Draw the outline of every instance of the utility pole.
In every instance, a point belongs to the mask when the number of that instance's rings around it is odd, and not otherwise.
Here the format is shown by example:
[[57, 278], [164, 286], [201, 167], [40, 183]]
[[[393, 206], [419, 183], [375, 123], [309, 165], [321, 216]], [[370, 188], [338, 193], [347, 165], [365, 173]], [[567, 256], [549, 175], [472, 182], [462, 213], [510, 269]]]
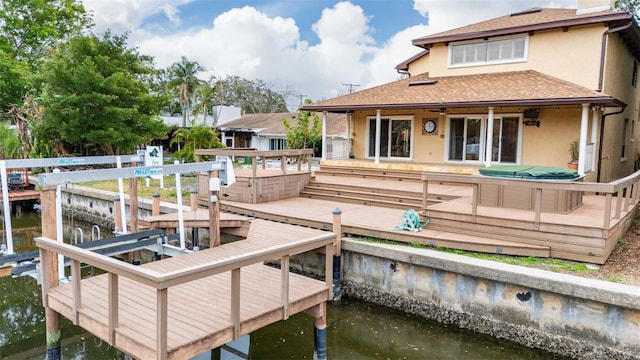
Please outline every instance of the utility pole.
[[296, 95], [300, 98], [299, 107], [302, 107], [303, 103], [303, 98], [309, 95], [305, 94], [298, 94], [300, 95]]
[[349, 90], [350, 95], [353, 92], [354, 88], [354, 87], [361, 86], [359, 84], [345, 83], [344, 83], [341, 85], [347, 86]]

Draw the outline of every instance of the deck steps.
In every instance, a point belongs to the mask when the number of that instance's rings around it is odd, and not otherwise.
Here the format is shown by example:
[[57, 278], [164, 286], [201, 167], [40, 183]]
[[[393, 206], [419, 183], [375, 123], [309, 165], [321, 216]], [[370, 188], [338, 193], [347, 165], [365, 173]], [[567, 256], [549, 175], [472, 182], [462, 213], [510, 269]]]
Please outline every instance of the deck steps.
[[400, 181], [417, 182], [421, 182], [421, 172], [408, 170], [397, 170], [389, 169], [369, 168], [363, 167], [353, 168], [341, 166], [322, 165], [319, 170], [314, 171], [316, 175], [337, 176], [342, 176], [355, 177], [365, 179], [375, 179]]
[[301, 191], [300, 196], [305, 198], [335, 201], [357, 204], [403, 209], [410, 207], [418, 209], [422, 208], [422, 194], [414, 191], [387, 189], [363, 186], [357, 186], [334, 184], [323, 182], [313, 181]]

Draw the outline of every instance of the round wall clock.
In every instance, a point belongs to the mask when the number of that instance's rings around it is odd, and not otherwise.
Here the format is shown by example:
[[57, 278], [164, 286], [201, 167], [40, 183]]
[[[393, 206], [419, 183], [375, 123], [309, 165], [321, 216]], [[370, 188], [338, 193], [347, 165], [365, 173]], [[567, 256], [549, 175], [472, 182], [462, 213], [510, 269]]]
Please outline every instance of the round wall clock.
[[435, 132], [437, 128], [437, 124], [435, 120], [432, 119], [428, 119], [424, 122], [423, 126], [424, 132], [428, 134], [431, 134]]

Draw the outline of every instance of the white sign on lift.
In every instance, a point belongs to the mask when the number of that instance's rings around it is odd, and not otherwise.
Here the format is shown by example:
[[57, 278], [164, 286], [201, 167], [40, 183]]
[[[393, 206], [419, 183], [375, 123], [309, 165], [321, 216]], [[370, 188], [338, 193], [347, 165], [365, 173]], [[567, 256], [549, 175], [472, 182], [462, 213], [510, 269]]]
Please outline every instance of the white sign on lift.
[[[147, 146], [145, 154], [144, 153], [145, 159], [145, 166], [163, 166], [163, 150], [162, 146]], [[161, 172], [160, 174], [152, 175], [146, 178], [146, 187], [149, 187], [149, 177], [160, 180], [160, 188], [162, 189], [164, 188], [163, 183], [163, 175]]]

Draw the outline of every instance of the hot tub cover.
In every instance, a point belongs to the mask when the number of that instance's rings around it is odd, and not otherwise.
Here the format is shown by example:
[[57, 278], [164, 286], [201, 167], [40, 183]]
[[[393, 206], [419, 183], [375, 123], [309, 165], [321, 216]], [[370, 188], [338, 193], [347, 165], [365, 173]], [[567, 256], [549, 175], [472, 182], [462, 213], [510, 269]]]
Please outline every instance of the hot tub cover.
[[481, 175], [497, 177], [512, 178], [537, 179], [537, 180], [552, 179], [557, 179], [561, 180], [566, 179], [574, 179], [579, 177], [578, 171], [559, 167], [540, 166], [522, 165], [495, 165], [479, 169]]

